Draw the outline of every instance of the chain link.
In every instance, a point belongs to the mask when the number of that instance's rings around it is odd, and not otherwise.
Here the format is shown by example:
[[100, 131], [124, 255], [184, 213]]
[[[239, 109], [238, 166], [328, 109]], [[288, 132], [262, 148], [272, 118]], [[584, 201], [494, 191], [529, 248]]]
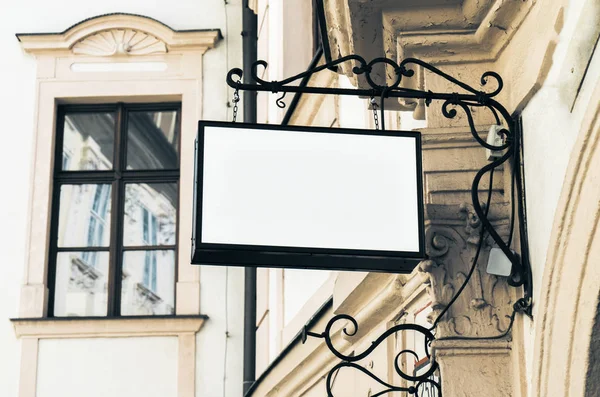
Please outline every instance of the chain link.
[[236, 121], [238, 110], [238, 103], [240, 100], [239, 91], [239, 87], [236, 86], [236, 89], [234, 90], [232, 102], [233, 104], [233, 122], [237, 122]]
[[372, 106], [374, 121], [375, 129], [378, 130], [379, 130], [379, 118], [377, 108], [378, 107], [376, 101], [374, 97], [371, 97], [370, 102]]

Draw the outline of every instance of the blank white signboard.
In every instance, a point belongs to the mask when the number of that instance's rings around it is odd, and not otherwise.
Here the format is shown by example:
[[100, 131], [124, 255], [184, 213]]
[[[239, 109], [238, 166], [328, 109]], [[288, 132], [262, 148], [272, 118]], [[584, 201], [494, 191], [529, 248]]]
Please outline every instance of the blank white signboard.
[[353, 133], [336, 133], [324, 127], [323, 132], [277, 130], [278, 126], [259, 128], [237, 127], [231, 124], [204, 126], [203, 151], [200, 243], [285, 247], [412, 252], [420, 252], [420, 203], [417, 152], [420, 148], [418, 133], [402, 135], [374, 135], [375, 131], [357, 131]]

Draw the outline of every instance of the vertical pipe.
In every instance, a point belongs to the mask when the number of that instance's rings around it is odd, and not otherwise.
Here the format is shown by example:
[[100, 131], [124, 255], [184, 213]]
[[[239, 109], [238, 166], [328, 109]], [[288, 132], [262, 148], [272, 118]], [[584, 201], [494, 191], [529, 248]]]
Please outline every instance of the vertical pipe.
[[[256, 379], [256, 305], [257, 273], [255, 267], [245, 267], [244, 308], [244, 340], [243, 363], [243, 393], [245, 394]], [[243, 53], [243, 68], [244, 72], [243, 79], [243, 83], [251, 83], [250, 73], [252, 65], [257, 59], [257, 16], [252, 9], [250, 9], [248, 0], [244, 0], [242, 11], [243, 15], [242, 19]], [[257, 92], [246, 90], [243, 94], [244, 123], [256, 123], [257, 119]]]
[[[243, 38], [243, 83], [248, 84], [253, 83], [250, 72], [253, 64], [257, 59], [257, 16], [252, 9], [249, 8], [248, 0], [244, 0], [243, 13], [243, 30], [242, 34]], [[257, 113], [257, 91], [244, 90], [243, 95], [244, 123], [256, 123]]]

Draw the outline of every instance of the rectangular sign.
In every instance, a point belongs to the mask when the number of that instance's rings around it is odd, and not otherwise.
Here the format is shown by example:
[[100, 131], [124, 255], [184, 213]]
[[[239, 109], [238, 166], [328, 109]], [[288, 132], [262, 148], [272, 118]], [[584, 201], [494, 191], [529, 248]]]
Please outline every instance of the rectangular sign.
[[205, 264], [405, 272], [410, 272], [424, 256], [423, 207], [420, 133], [304, 127], [200, 121], [197, 142], [195, 197], [192, 264]]

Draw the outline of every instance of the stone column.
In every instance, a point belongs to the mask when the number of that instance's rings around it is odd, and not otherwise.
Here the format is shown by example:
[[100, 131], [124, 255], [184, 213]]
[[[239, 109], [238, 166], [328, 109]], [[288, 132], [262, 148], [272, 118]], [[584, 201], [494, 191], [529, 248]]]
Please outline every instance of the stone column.
[[[435, 321], [463, 285], [477, 256], [477, 264], [468, 283], [458, 298], [438, 323], [435, 333], [437, 340], [432, 343], [432, 353], [439, 364], [443, 396], [512, 396], [513, 375], [510, 337], [488, 340], [444, 338], [478, 338], [493, 337], [503, 334], [509, 327], [512, 308], [516, 295], [504, 278], [491, 275], [486, 272], [488, 257], [494, 242], [487, 234], [481, 242], [481, 222], [473, 209], [471, 198], [471, 185], [476, 172], [486, 164], [485, 150], [474, 140], [468, 126], [460, 125], [465, 119], [457, 118], [444, 128], [440, 106], [431, 106], [427, 111], [427, 119], [440, 127], [422, 130], [424, 146], [423, 155], [425, 190], [427, 261], [421, 263], [419, 270], [427, 274], [427, 289], [432, 301], [431, 323]], [[507, 167], [501, 167], [494, 172], [488, 217], [500, 235], [506, 240], [510, 230], [510, 176]], [[487, 203], [489, 180], [487, 174], [480, 186], [479, 197], [480, 203]], [[485, 134], [492, 122], [479, 115], [481, 135]]]

